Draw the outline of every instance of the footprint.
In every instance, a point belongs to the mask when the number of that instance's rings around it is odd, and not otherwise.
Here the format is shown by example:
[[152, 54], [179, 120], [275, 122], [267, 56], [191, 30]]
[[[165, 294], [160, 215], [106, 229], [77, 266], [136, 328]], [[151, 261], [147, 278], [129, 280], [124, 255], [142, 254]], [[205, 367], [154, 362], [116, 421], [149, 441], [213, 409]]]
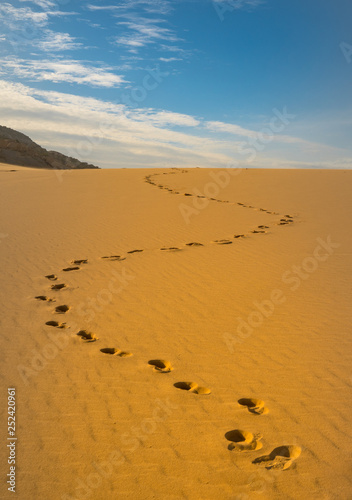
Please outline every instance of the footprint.
[[180, 251], [181, 249], [182, 248], [174, 247], [164, 247], [159, 250], [166, 251]]
[[195, 242], [189, 242], [191, 243], [186, 243], [186, 246], [205, 246], [201, 243]]
[[252, 230], [251, 232], [255, 234], [258, 233], [266, 233], [266, 231], [264, 230]]
[[70, 263], [77, 265], [85, 264], [88, 263], [88, 259], [81, 259], [79, 260], [74, 260]]
[[120, 350], [121, 349], [111, 348], [104, 348], [100, 350], [103, 353], [112, 355], [116, 355], [120, 357], [129, 357], [133, 355], [132, 353]]
[[105, 256], [101, 258], [103, 259], [107, 259], [113, 261], [122, 261], [126, 259], [127, 258], [122, 258], [122, 257], [118, 255], [115, 255], [111, 256]]
[[233, 242], [231, 240], [223, 239], [221, 240], [214, 240], [213, 242], [217, 244], [222, 245], [232, 244]]
[[66, 272], [78, 270], [80, 270], [80, 267], [76, 266], [72, 267], [64, 268], [63, 271]]
[[242, 407], [247, 407], [248, 411], [254, 414], [259, 415], [265, 414], [269, 412], [268, 408], [267, 408], [263, 405], [265, 404], [263, 400], [252, 398], [242, 398], [238, 400], [239, 405], [244, 406]]
[[299, 446], [291, 445], [285, 445], [275, 448], [269, 455], [265, 455], [257, 458], [251, 463], [260, 465], [265, 467], [268, 469], [285, 470], [289, 468], [293, 463], [301, 454], [301, 449]]
[[267, 229], [270, 227], [266, 225], [261, 225], [257, 227], [260, 229]]
[[48, 296], [39, 295], [41, 296], [36, 296], [35, 299], [43, 301], [54, 302], [57, 300], [50, 298], [46, 297]]
[[204, 387], [199, 387], [197, 383], [193, 382], [178, 382], [174, 384], [176, 388], [190, 392], [200, 395], [207, 395], [211, 393], [211, 389]]
[[134, 250], [129, 251], [126, 253], [131, 254], [136, 253], [143, 252], [143, 249], [136, 249]]
[[51, 326], [62, 329], [67, 328], [66, 323], [60, 323], [56, 321], [49, 321], [45, 323], [46, 325]]
[[80, 331], [76, 334], [82, 338], [82, 340], [83, 340], [87, 342], [94, 342], [99, 339], [94, 335], [96, 334], [89, 332], [86, 330], [82, 330]]
[[193, 196], [193, 194], [188, 193], [184, 193], [184, 196]]
[[235, 240], [237, 238], [243, 238], [246, 236], [243, 234], [237, 234], [239, 235], [234, 235]]
[[263, 445], [260, 441], [262, 438], [262, 434], [255, 434], [255, 435], [250, 432], [242, 430], [237, 429], [227, 432], [224, 437], [232, 443], [228, 447], [229, 450], [242, 451], [250, 451], [262, 449]]
[[70, 306], [64, 305], [60, 305], [55, 308], [56, 313], [60, 313], [62, 314], [67, 312], [68, 310], [69, 312]]
[[50, 280], [53, 281], [55, 281], [59, 278], [54, 274], [50, 274], [52, 275], [46, 275], [45, 277]]
[[153, 371], [155, 371], [163, 373], [168, 373], [172, 371], [174, 369], [173, 368], [170, 362], [166, 360], [155, 359], [157, 360], [152, 360], [148, 361], [148, 364], [153, 366]]
[[67, 287], [67, 285], [65, 284], [55, 284], [57, 285], [53, 285], [52, 284], [51, 289], [56, 290], [60, 290]]

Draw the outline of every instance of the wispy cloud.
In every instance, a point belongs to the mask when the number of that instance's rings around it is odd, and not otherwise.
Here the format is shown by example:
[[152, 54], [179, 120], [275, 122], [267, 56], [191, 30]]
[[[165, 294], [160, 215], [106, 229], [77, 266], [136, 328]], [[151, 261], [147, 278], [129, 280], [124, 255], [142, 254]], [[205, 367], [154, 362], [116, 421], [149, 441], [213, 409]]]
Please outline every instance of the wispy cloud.
[[116, 37], [115, 42], [119, 45], [123, 45], [135, 50], [136, 47], [143, 47], [150, 44], [162, 41], [173, 42], [179, 41], [179, 39], [173, 31], [168, 28], [158, 25], [165, 21], [157, 19], [140, 18], [133, 21], [122, 21], [117, 24], [130, 31], [131, 33]]
[[264, 3], [264, 0], [213, 0], [214, 3], [226, 5], [226, 3], [230, 11], [231, 10], [235, 10], [242, 9], [248, 7], [256, 7]]
[[178, 113], [165, 111], [161, 111], [157, 112], [153, 110], [148, 110], [146, 111], [138, 111], [134, 113], [134, 119], [143, 121], [153, 123], [157, 125], [173, 125], [187, 127], [195, 127], [199, 125], [200, 121], [189, 115], [182, 114]]
[[16, 30], [20, 28], [25, 23], [31, 23], [39, 27], [46, 26], [51, 16], [60, 16], [73, 15], [76, 13], [70, 12], [64, 12], [56, 10], [34, 11], [28, 7], [16, 7], [6, 2], [1, 4], [0, 5], [0, 20], [2, 21], [3, 25], [11, 29]]
[[29, 2], [42, 8], [43, 9], [50, 9], [56, 6], [57, 4], [55, 1], [51, 0], [20, 0], [20, 2]]
[[158, 59], [162, 62], [166, 62], [167, 63], [172, 62], [179, 61], [183, 60], [181, 58], [169, 57], [171, 58], [161, 57]]
[[119, 5], [100, 5], [88, 4], [87, 8], [92, 11], [96, 11], [100, 10], [120, 12], [129, 11], [134, 10], [141, 9], [148, 13], [154, 14], [158, 13], [159, 14], [165, 15], [169, 13], [173, 10], [172, 6], [172, 2], [169, 0], [126, 0], [119, 3]]
[[168, 21], [167, 16], [173, 9], [172, 2], [168, 0], [126, 0], [116, 5], [96, 5], [90, 4], [86, 7], [92, 11], [110, 11], [115, 18], [118, 19], [117, 25], [119, 29], [119, 35], [113, 38], [113, 42], [119, 46], [123, 47], [132, 53], [136, 53], [144, 47], [164, 43], [172, 44], [181, 41], [174, 30], [166, 24]]
[[33, 45], [43, 51], [48, 52], [58, 52], [70, 50], [75, 50], [83, 48], [83, 43], [76, 41], [76, 38], [67, 33], [54, 32], [53, 30], [46, 29], [41, 39], [33, 41]]
[[[224, 122], [216, 121], [208, 121], [205, 125], [207, 129], [211, 130], [215, 132], [227, 133], [236, 136], [241, 137], [245, 137], [250, 140], [256, 140], [258, 139], [264, 141], [272, 140], [273, 135], [272, 132], [269, 136], [270, 130], [263, 125], [263, 129], [258, 131], [253, 130], [241, 127], [241, 126]], [[296, 143], [305, 144], [312, 144], [300, 138], [289, 136], [282, 134], [275, 134], [274, 138], [275, 142], [278, 142], [290, 144]]]
[[88, 85], [95, 87], [101, 87], [110, 88], [120, 86], [124, 81], [123, 77], [112, 72], [112, 67], [100, 67], [80, 61], [72, 60], [63, 60], [59, 59], [55, 60], [27, 60], [16, 58], [7, 57], [0, 60], [2, 71], [14, 76], [32, 81], [50, 81], [56, 83], [72, 83]]

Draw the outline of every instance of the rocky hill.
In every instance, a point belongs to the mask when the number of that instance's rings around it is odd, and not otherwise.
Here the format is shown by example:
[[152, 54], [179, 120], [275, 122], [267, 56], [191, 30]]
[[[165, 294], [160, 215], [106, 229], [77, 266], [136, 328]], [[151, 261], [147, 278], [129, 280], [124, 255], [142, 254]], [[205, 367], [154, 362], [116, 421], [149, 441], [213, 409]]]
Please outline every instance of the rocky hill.
[[10, 128], [4, 126], [0, 126], [0, 162], [21, 166], [37, 168], [64, 169], [97, 169], [98, 167], [64, 155], [54, 151], [49, 151], [43, 148], [34, 142], [27, 136]]

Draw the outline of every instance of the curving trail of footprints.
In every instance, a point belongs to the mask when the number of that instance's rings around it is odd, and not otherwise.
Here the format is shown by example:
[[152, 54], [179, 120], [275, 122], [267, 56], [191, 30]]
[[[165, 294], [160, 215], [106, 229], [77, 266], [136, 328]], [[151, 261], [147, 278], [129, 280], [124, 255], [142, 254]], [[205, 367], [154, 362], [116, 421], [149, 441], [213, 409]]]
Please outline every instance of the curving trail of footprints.
[[[288, 469], [301, 454], [301, 447], [292, 445], [286, 445], [275, 448], [270, 454], [255, 458], [252, 463], [269, 469], [284, 470]], [[236, 429], [226, 433], [225, 437], [230, 443], [227, 448], [232, 451], [241, 452], [257, 451], [263, 447], [262, 435], [244, 430]], [[240, 398], [237, 404], [242, 408], [247, 409], [249, 413], [259, 416], [267, 414], [270, 410], [265, 407], [264, 401], [254, 398]], [[292, 224], [295, 219], [290, 215], [281, 215], [263, 208], [259, 208], [239, 202], [233, 202], [211, 198], [206, 199], [210, 201], [230, 204], [261, 211], [271, 215], [279, 215], [280, 219], [276, 224], [280, 226]], [[195, 382], [174, 382], [174, 388], [197, 395], [211, 395], [211, 388], [201, 387]], [[153, 178], [159, 175], [170, 175], [180, 170], [175, 168], [173, 172], [167, 172], [148, 175], [144, 178], [145, 182], [176, 195], [185, 196], [196, 196], [200, 198], [207, 198], [204, 196], [187, 193], [181, 193], [161, 184], [157, 184]], [[156, 373], [169, 373], [175, 369], [169, 360], [153, 359], [147, 362]], [[123, 358], [132, 357], [133, 353], [113, 347], [100, 348], [102, 354]], [[270, 227], [266, 225], [260, 225], [246, 234], [234, 234], [233, 239], [245, 238], [252, 234], [265, 234]], [[80, 337], [82, 342], [91, 343], [99, 340], [95, 333], [82, 329], [76, 335]], [[82, 265], [88, 264], [88, 259], [77, 259], [71, 261], [70, 266], [61, 270], [64, 272], [80, 271]], [[48, 326], [62, 329], [69, 328], [66, 323], [51, 320], [44, 323]], [[55, 307], [55, 314], [66, 314], [72, 307], [64, 304]], [[124, 261], [128, 256], [112, 255], [100, 257], [104, 260], [115, 261]], [[223, 245], [228, 245], [233, 243], [232, 239], [225, 238], [218, 240], [213, 240], [212, 244]], [[56, 302], [56, 299], [43, 295], [39, 295], [34, 298], [43, 302]], [[69, 286], [64, 283], [52, 284], [51, 289], [57, 292]], [[181, 247], [163, 247], [159, 250], [172, 252], [181, 251]], [[196, 242], [185, 243], [185, 247], [203, 247], [204, 243]], [[55, 273], [44, 276], [51, 281], [57, 281], [58, 277]], [[134, 249], [127, 252], [127, 255], [144, 252], [146, 249]], [[187, 173], [187, 170], [181, 170], [182, 173]]]

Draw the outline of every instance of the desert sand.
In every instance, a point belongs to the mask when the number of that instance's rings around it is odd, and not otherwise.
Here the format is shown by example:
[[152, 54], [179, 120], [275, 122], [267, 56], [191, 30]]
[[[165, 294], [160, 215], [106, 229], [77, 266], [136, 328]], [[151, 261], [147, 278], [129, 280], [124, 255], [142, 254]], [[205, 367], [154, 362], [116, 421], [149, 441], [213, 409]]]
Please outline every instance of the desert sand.
[[0, 173], [1, 332], [2, 440], [0, 456], [3, 475], [0, 498], [11, 498], [4, 477], [8, 470], [6, 440], [7, 387], [16, 387], [16, 493], [19, 500], [141, 499], [194, 500], [348, 499], [352, 497], [351, 407], [352, 370], [350, 285], [351, 267], [352, 171], [337, 170], [281, 170], [133, 169], [65, 171], [38, 170], [2, 164]]

